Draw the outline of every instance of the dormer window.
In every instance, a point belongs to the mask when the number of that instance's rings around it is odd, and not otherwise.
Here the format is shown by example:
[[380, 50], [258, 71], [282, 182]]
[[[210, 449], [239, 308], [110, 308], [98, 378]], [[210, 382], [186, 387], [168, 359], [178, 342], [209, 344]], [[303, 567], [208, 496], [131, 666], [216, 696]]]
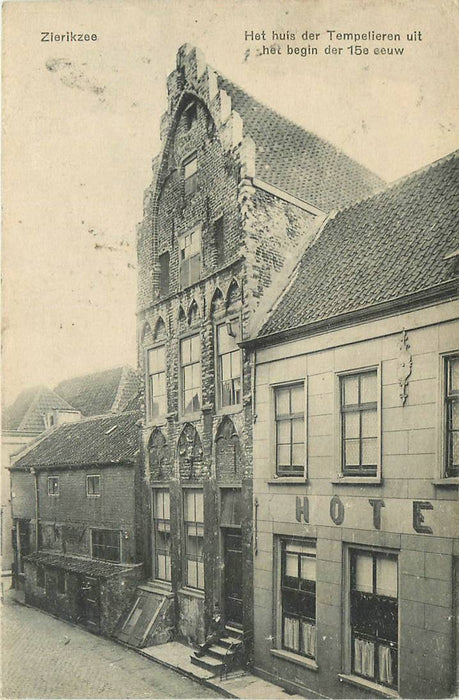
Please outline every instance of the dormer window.
[[197, 190], [197, 158], [195, 154], [184, 163], [184, 186], [185, 196], [194, 194]]
[[180, 282], [182, 290], [198, 281], [200, 277], [201, 259], [201, 227], [199, 225], [182, 236], [179, 240], [180, 268]]

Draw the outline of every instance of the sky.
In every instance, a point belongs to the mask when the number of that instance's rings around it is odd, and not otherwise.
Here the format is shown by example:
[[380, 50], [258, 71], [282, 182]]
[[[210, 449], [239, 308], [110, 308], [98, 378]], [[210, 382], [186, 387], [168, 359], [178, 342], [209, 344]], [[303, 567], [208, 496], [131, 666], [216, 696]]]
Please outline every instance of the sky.
[[[2, 256], [3, 292], [3, 402], [9, 404], [22, 389], [40, 384], [52, 387], [63, 379], [124, 364], [136, 365], [136, 227], [143, 217], [143, 193], [151, 180], [151, 160], [160, 151], [159, 124], [167, 105], [166, 78], [174, 68], [177, 49], [186, 42], [201, 48], [208, 63], [255, 97], [302, 126], [327, 139], [386, 180], [393, 181], [457, 149], [458, 9], [454, 0], [216, 0], [120, 0], [116, 2], [69, 0], [42, 2], [8, 2], [3, 5]], [[327, 30], [350, 33], [400, 33], [402, 41], [330, 40]], [[41, 42], [42, 32], [69, 32], [97, 34], [97, 42]], [[374, 47], [396, 47], [404, 47], [403, 55], [373, 54]], [[272, 41], [272, 31], [296, 34], [295, 40]], [[350, 45], [367, 47], [369, 54], [350, 54]], [[319, 54], [301, 56], [301, 47], [316, 46]], [[246, 32], [263, 33], [267, 40], [246, 39]], [[305, 31], [321, 34], [314, 40], [300, 38]], [[263, 55], [261, 47], [273, 48], [277, 52]], [[287, 45], [300, 51], [288, 56]], [[342, 52], [325, 53], [328, 46]]]

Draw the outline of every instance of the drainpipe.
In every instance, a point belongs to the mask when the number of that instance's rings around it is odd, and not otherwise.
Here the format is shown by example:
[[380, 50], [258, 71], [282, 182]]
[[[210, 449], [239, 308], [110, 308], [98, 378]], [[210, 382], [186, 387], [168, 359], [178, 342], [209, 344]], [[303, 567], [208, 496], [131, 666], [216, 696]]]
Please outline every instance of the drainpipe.
[[35, 537], [35, 551], [39, 551], [39, 501], [38, 478], [38, 474], [33, 467], [30, 469], [30, 473], [35, 477], [35, 518], [36, 522]]

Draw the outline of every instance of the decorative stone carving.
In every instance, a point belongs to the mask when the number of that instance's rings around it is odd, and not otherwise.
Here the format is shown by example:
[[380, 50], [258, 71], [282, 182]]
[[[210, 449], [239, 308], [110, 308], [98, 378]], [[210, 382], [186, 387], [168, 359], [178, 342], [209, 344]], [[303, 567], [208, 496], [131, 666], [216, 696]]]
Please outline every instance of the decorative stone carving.
[[405, 328], [402, 332], [402, 336], [400, 340], [399, 349], [399, 354], [397, 370], [397, 376], [400, 389], [400, 398], [403, 406], [408, 396], [408, 380], [411, 374], [412, 368], [412, 357], [409, 351], [410, 345], [409, 345], [406, 331]]
[[189, 480], [200, 479], [203, 475], [203, 466], [202, 461], [203, 453], [201, 441], [198, 433], [195, 427], [188, 423], [183, 429], [178, 442], [178, 457], [180, 478], [183, 480]]
[[171, 474], [171, 465], [169, 452], [166, 440], [160, 429], [155, 429], [151, 435], [148, 444], [148, 448], [150, 468], [150, 476], [152, 480], [160, 480], [166, 478], [170, 478]]

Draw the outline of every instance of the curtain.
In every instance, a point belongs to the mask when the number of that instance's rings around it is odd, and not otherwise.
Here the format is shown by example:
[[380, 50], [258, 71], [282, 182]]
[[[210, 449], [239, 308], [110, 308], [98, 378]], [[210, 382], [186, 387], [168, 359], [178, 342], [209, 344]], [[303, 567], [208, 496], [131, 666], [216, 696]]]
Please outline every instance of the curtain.
[[306, 622], [302, 622], [302, 631], [303, 639], [304, 653], [311, 657], [315, 658], [316, 654], [316, 629], [315, 625]]
[[380, 645], [378, 650], [379, 672], [380, 677], [380, 681], [386, 684], [392, 685], [393, 683], [392, 660], [390, 647]]
[[295, 651], [299, 651], [299, 620], [292, 618], [284, 617], [284, 646]]
[[356, 673], [372, 678], [374, 678], [374, 644], [371, 642], [355, 638], [354, 641], [354, 669]]

